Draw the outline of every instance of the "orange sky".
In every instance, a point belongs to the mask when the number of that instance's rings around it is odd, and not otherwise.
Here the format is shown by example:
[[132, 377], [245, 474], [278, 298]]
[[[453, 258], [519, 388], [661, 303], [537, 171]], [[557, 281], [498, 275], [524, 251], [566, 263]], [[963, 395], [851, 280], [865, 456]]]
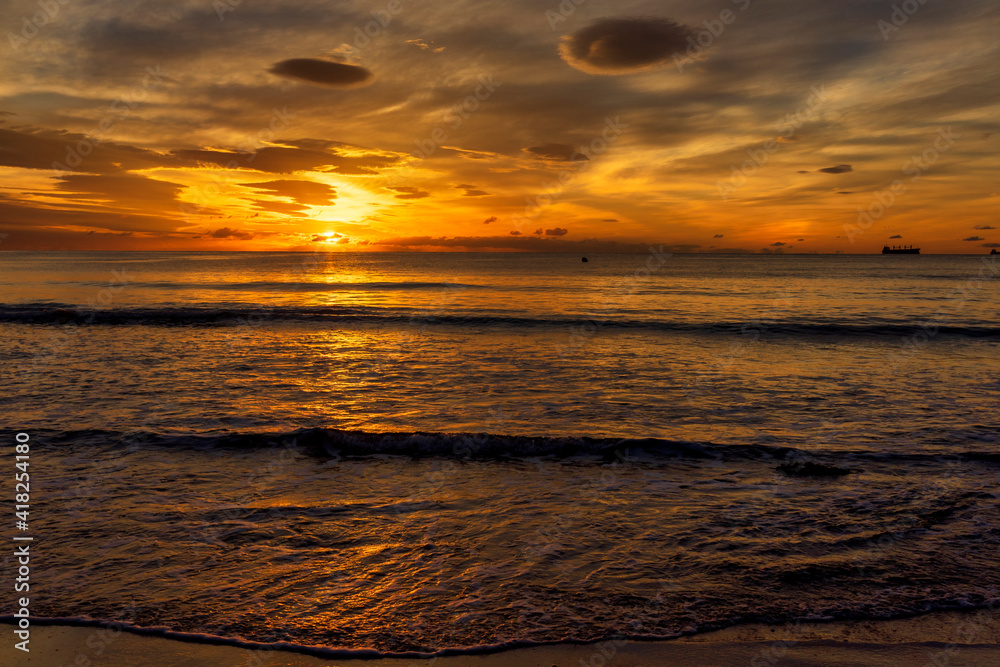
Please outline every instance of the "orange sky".
[[464, 250], [639, 251], [660, 243], [677, 252], [877, 252], [883, 244], [914, 244], [931, 253], [981, 253], [1000, 246], [997, 151], [1000, 146], [1000, 9], [993, 0], [912, 3], [912, 16], [888, 2], [797, 0], [643, 1], [418, 3], [412, 0], [248, 2], [71, 2], [40, 13], [38, 2], [6, 2], [0, 48], [0, 241], [0, 249]]

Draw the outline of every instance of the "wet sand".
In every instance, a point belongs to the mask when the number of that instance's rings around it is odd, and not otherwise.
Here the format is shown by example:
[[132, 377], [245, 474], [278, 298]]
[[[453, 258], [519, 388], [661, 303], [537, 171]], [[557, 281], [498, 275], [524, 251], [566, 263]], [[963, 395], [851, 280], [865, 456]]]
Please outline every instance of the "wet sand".
[[3, 632], [7, 639], [0, 648], [0, 664], [45, 667], [83, 666], [146, 667], [199, 667], [207, 665], [242, 667], [510, 667], [577, 667], [581, 665], [631, 667], [662, 665], [704, 666], [800, 667], [816, 665], [846, 667], [909, 665], [915, 667], [965, 667], [1000, 666], [1000, 612], [939, 613], [908, 619], [875, 622], [805, 623], [795, 626], [746, 625], [678, 640], [646, 642], [620, 641], [580, 645], [562, 644], [504, 651], [485, 655], [466, 655], [425, 659], [320, 657], [288, 651], [213, 644], [125, 632], [107, 628], [59, 625], [33, 625], [29, 653], [14, 649], [10, 625]]

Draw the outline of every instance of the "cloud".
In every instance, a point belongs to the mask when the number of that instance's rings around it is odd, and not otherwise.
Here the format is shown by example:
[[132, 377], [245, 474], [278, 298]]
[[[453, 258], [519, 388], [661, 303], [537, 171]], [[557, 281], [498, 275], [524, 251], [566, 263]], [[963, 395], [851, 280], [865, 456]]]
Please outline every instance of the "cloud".
[[984, 243], [986, 244], [981, 244], [981, 247], [992, 248], [1000, 248], [1000, 243]]
[[460, 184], [455, 186], [456, 188], [461, 189], [465, 191], [463, 196], [486, 196], [491, 194], [478, 188], [474, 185], [464, 184]]
[[990, 225], [978, 225], [974, 227], [974, 229], [979, 230], [991, 230], [996, 229], [996, 228]]
[[608, 218], [610, 219], [602, 219], [602, 222], [610, 222], [608, 223], [618, 222], [618, 220], [616, 219], [612, 219]]
[[425, 191], [422, 191], [415, 187], [405, 186], [397, 186], [387, 188], [398, 193], [394, 196], [399, 199], [415, 199], [424, 198], [429, 196], [429, 192]]
[[543, 235], [544, 231], [543, 229], [539, 228], [534, 231], [533, 234], [534, 235], [540, 236]]
[[254, 206], [254, 210], [261, 211], [267, 211], [290, 216], [299, 216], [307, 211], [307, 207], [302, 204], [282, 201], [262, 200], [252, 200]]
[[142, 175], [126, 173], [114, 174], [74, 174], [58, 176], [56, 188], [61, 192], [55, 196], [71, 198], [75, 200], [84, 199], [109, 200], [113, 206], [131, 209], [154, 209], [160, 207], [176, 206], [178, 202], [177, 197], [183, 186], [174, 183], [148, 178]]
[[563, 59], [574, 68], [592, 74], [623, 74], [640, 71], [663, 65], [675, 53], [685, 51], [689, 46], [687, 40], [694, 33], [689, 29], [667, 18], [605, 18], [562, 38], [559, 50]]
[[492, 216], [483, 221], [484, 224], [489, 224], [493, 222], [497, 221], [498, 218], [496, 216]]
[[722, 238], [725, 236], [722, 234], [716, 234], [712, 237], [715, 238]]
[[424, 50], [428, 50], [433, 52], [438, 53], [445, 51], [447, 47], [432, 47], [433, 42], [429, 43], [426, 42], [422, 39], [412, 39], [410, 40], [406, 40], [406, 43], [414, 45]]
[[515, 230], [510, 232], [510, 235], [515, 236], [520, 236], [522, 232], [518, 231]]
[[773, 247], [781, 247], [786, 245], [786, 243], [782, 242], [777, 242], [770, 244], [772, 248]]
[[899, 239], [903, 238], [902, 235], [892, 235], [894, 236], [890, 236], [889, 239]]
[[555, 236], [559, 237], [564, 236], [568, 234], [568, 230], [564, 228], [557, 228], [551, 229], [545, 229], [544, 233], [547, 236]]
[[585, 161], [590, 159], [587, 156], [577, 151], [575, 147], [567, 144], [553, 143], [547, 143], [529, 147], [523, 150], [533, 154], [542, 159], [550, 159], [560, 161]]
[[339, 88], [355, 88], [370, 84], [375, 77], [366, 67], [310, 58], [295, 58], [278, 62], [267, 71], [285, 78], [296, 79], [311, 83]]
[[289, 197], [302, 204], [316, 206], [324, 206], [333, 205], [337, 195], [335, 188], [329, 185], [312, 181], [296, 180], [278, 180], [258, 183], [248, 183], [240, 184], [244, 187], [271, 192], [278, 196]]
[[850, 172], [854, 171], [852, 165], [846, 164], [842, 164], [832, 167], [824, 168], [817, 170], [820, 172], [833, 174], [837, 174]]
[[255, 234], [227, 227], [224, 227], [207, 234], [206, 236], [219, 239], [228, 238], [243, 240], [249, 240], [255, 238]]
[[300, 139], [295, 141], [285, 140], [276, 141], [251, 153], [220, 149], [184, 149], [173, 151], [172, 155], [183, 159], [205, 164], [213, 164], [228, 168], [241, 168], [273, 173], [292, 173], [298, 171], [322, 171], [335, 170], [340, 174], [363, 175], [376, 175], [380, 168], [390, 166], [399, 161], [399, 156], [332, 141], [312, 139]]
[[977, 236], [973, 236], [962, 239], [961, 240], [969, 242], [982, 241], [986, 240], [985, 238]]
[[[151, 151], [108, 141], [98, 142], [83, 134], [63, 132], [54, 130], [35, 130], [20, 128], [16, 130], [0, 129], [0, 166], [6, 166], [45, 170], [56, 168], [52, 163], [61, 163], [68, 167], [91, 173], [121, 172], [130, 169], [139, 169], [160, 166], [186, 166], [190, 164], [176, 158]], [[81, 151], [85, 151], [87, 156], [81, 156]]]

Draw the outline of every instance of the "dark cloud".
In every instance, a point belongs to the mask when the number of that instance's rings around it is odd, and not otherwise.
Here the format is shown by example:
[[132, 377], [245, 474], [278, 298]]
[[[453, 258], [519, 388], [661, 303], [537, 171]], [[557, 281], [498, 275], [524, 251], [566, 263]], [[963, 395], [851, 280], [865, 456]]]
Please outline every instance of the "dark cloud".
[[725, 236], [722, 234], [716, 234], [712, 237], [715, 238], [722, 238]]
[[[86, 227], [120, 231], [139, 230], [149, 232], [170, 232], [184, 225], [182, 220], [162, 215], [160, 211], [169, 212], [177, 209], [169, 205], [152, 207], [153, 213], [140, 212], [135, 209], [118, 208], [96, 205], [91, 205], [75, 200], [61, 206], [57, 204], [44, 208], [33, 206], [34, 202], [5, 201], [0, 197], [0, 221], [10, 225], [26, 227], [60, 226]], [[39, 234], [47, 236], [53, 234], [54, 229], [39, 230]], [[47, 247], [43, 245], [28, 245], [25, 249], [38, 249]], [[4, 247], [9, 247], [10, 240], [6, 240]], [[41, 243], [40, 236], [33, 239]]]
[[140, 209], [153, 209], [161, 207], [175, 207], [178, 203], [177, 196], [184, 186], [135, 174], [123, 173], [119, 174], [68, 174], [57, 177], [56, 189], [60, 192], [55, 196], [71, 198], [75, 200], [107, 200], [115, 208]]
[[543, 229], [539, 228], [540, 229], [536, 229], [533, 233], [533, 235], [542, 236], [544, 232]]
[[560, 45], [560, 53], [564, 60], [576, 69], [593, 74], [621, 74], [639, 71], [661, 65], [670, 59], [674, 53], [683, 53], [689, 46], [687, 39], [694, 34], [690, 29], [666, 18], [605, 18], [564, 37]]
[[406, 186], [388, 187], [388, 189], [399, 193], [394, 196], [399, 199], [415, 199], [424, 198], [429, 196], [429, 192], [425, 191], [422, 191], [415, 187]]
[[962, 240], [967, 242], [971, 242], [982, 241], [986, 240], [985, 238], [977, 236], [973, 236], [962, 239]]
[[489, 224], [498, 220], [496, 216], [492, 216], [483, 221], [484, 224]]
[[526, 148], [524, 150], [533, 154], [540, 158], [561, 161], [581, 161], [590, 160], [587, 156], [577, 151], [575, 147], [567, 144], [553, 143], [547, 143]]
[[478, 188], [474, 185], [464, 184], [460, 184], [454, 187], [464, 190], [464, 196], [485, 196], [491, 194]]
[[817, 170], [820, 172], [834, 174], [838, 174], [845, 173], [853, 171], [852, 165], [846, 164], [842, 164], [832, 167], [824, 168]]
[[612, 223], [614, 222], [618, 222], [618, 220], [616, 219], [602, 219], [602, 222], [608, 222]]
[[800, 238], [796, 240], [798, 241], [796, 242], [803, 242], [806, 240], [802, 238]]
[[892, 235], [894, 236], [890, 236], [889, 239], [899, 239], [903, 238], [902, 235]]
[[996, 228], [990, 225], [978, 225], [974, 227], [974, 229], [979, 230], [992, 230]]
[[391, 165], [398, 161], [398, 157], [372, 151], [366, 154], [355, 149], [348, 155], [345, 150], [346, 144], [322, 140], [302, 139], [295, 141], [278, 141], [278, 145], [266, 146], [254, 152], [216, 149], [189, 149], [173, 151], [173, 155], [183, 159], [205, 164], [213, 164], [229, 168], [243, 168], [272, 173], [293, 173], [299, 171], [336, 171], [343, 174], [370, 175], [377, 174], [379, 168]]
[[515, 236], [520, 236], [522, 232], [518, 231], [515, 230], [510, 232], [510, 235]]
[[373, 80], [374, 76], [370, 71], [363, 67], [348, 64], [309, 58], [296, 58], [278, 62], [269, 69], [271, 73], [287, 78], [302, 80], [311, 83], [340, 88], [354, 88], [367, 85]]
[[324, 206], [333, 205], [336, 198], [336, 190], [333, 186], [312, 181], [296, 180], [277, 180], [266, 182], [241, 184], [242, 187], [253, 188], [257, 190], [267, 191], [279, 196], [289, 197], [302, 204], [316, 206]]
[[206, 236], [219, 239], [230, 238], [241, 240], [249, 240], [255, 238], [255, 234], [227, 227], [224, 227], [207, 234]]
[[986, 244], [981, 244], [981, 247], [992, 248], [1000, 248], [1000, 243], [984, 243]]
[[252, 200], [254, 206], [254, 210], [271, 212], [291, 216], [300, 216], [308, 210], [306, 206], [299, 203], [267, 200]]
[[139, 169], [160, 166], [190, 166], [192, 163], [151, 151], [108, 141], [99, 142], [83, 134], [64, 132], [54, 130], [0, 129], [0, 166], [6, 166], [48, 170], [61, 168], [91, 173], [121, 172], [130, 169]]
[[545, 229], [544, 233], [547, 236], [555, 236], [559, 237], [564, 236], [568, 234], [568, 230], [564, 228], [557, 228], [551, 229]]
[[786, 245], [786, 243], [782, 242], [777, 242], [770, 244], [772, 248], [773, 247], [781, 247]]

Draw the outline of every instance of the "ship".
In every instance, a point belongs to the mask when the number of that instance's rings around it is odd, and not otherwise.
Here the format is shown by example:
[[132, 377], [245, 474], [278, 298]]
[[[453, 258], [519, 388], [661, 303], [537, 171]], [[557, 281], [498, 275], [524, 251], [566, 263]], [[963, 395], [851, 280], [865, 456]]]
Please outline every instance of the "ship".
[[995, 248], [993, 249], [992, 249], [990, 253], [991, 255], [995, 255], [998, 254], [997, 249]]
[[882, 254], [920, 254], [920, 248], [914, 248], [911, 246], [891, 246], [885, 245], [882, 250]]

